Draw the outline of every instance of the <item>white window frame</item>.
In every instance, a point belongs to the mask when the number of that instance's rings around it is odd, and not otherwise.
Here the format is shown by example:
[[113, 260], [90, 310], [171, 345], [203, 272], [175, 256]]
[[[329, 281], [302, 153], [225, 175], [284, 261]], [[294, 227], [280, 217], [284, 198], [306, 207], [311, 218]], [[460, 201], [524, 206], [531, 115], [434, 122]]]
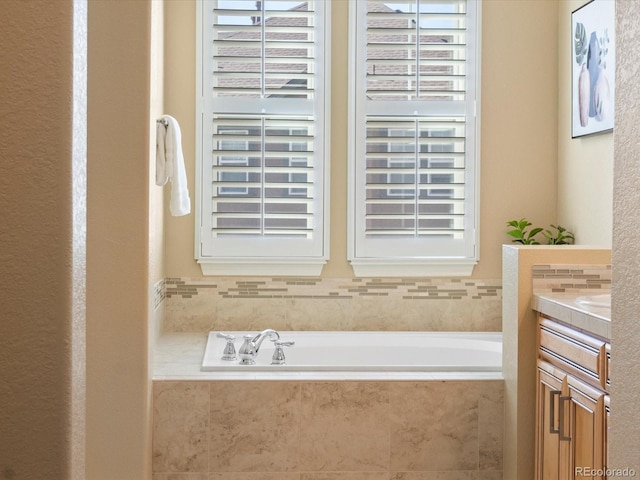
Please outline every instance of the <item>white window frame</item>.
[[[322, 52], [317, 56], [316, 75], [313, 81], [315, 94], [319, 100], [313, 113], [319, 120], [316, 124], [316, 137], [314, 141], [314, 153], [318, 159], [314, 163], [318, 166], [313, 175], [315, 194], [313, 229], [313, 237], [289, 244], [288, 239], [263, 237], [222, 242], [222, 247], [214, 249], [207, 245], [207, 216], [211, 218], [211, 198], [204, 198], [205, 184], [212, 182], [211, 164], [204, 156], [213, 150], [212, 137], [212, 120], [214, 99], [210, 93], [210, 77], [205, 78], [212, 53], [212, 39], [210, 33], [214, 0], [197, 1], [196, 42], [196, 178], [195, 237], [194, 241], [195, 257], [205, 275], [278, 275], [319, 276], [329, 257], [329, 202], [330, 100], [331, 59], [330, 26], [330, 2], [316, 0], [315, 9], [318, 13], [319, 28], [316, 32]], [[239, 99], [236, 114], [256, 113], [256, 106], [262, 109], [262, 114], [270, 114], [267, 104], [259, 99], [253, 100]], [[281, 99], [279, 104], [294, 117], [297, 112], [295, 100]]]
[[[365, 169], [360, 160], [365, 159], [366, 114], [362, 109], [363, 102], [358, 103], [357, 98], [366, 87], [366, 67], [362, 51], [366, 51], [366, 23], [357, 21], [367, 18], [367, 1], [350, 2], [349, 37], [349, 112], [348, 161], [349, 165], [348, 220], [348, 257], [356, 276], [470, 276], [479, 258], [479, 165], [480, 139], [479, 134], [480, 50], [481, 0], [468, 0], [467, 11], [472, 19], [467, 25], [470, 46], [467, 52], [467, 63], [470, 75], [467, 79], [467, 98], [474, 100], [467, 102], [466, 147], [467, 166], [465, 184], [467, 207], [471, 209], [467, 221], [474, 224], [471, 228], [467, 227], [465, 233], [469, 239], [464, 246], [464, 253], [450, 254], [447, 243], [432, 238], [426, 248], [422, 239], [413, 237], [388, 241], [374, 240], [379, 248], [371, 249], [375, 254], [363, 247], [370, 239], [365, 239], [364, 230], [364, 201], [357, 196], [357, 181], [364, 181]], [[428, 114], [429, 102], [409, 101], [416, 115]], [[392, 102], [387, 102], [388, 114], [392, 115], [405, 113], [403, 109], [396, 110]], [[448, 251], [439, 255], [438, 251]], [[363, 226], [359, 231], [358, 224]]]

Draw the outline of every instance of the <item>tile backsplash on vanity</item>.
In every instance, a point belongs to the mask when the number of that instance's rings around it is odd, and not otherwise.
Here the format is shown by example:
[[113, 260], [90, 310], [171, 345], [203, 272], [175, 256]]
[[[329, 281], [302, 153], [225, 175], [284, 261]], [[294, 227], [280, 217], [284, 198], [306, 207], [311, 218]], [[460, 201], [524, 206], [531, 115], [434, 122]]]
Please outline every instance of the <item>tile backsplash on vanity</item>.
[[257, 330], [269, 327], [284, 330], [415, 330], [438, 331], [501, 331], [502, 284], [500, 280], [488, 280], [445, 278], [355, 278], [226, 277], [222, 278], [165, 278], [158, 296], [164, 307], [164, 332], [206, 332], [210, 330]]
[[532, 287], [534, 292], [578, 292], [587, 291], [597, 293], [598, 290], [607, 291], [611, 290], [612, 276], [611, 265], [548, 264], [546, 265], [534, 265], [532, 273], [533, 283]]
[[611, 265], [533, 265], [533, 291], [532, 308], [543, 314], [554, 318], [574, 327], [605, 339], [611, 339], [611, 310], [577, 303], [577, 299], [582, 295], [596, 295], [611, 292], [612, 274]]

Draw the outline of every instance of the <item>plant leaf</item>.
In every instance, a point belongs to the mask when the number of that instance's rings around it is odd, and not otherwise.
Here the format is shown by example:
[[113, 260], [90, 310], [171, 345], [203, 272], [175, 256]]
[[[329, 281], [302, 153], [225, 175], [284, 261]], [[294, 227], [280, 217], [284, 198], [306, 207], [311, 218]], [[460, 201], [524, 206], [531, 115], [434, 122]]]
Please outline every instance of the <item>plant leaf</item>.
[[524, 230], [524, 229], [532, 224], [525, 219], [521, 219], [518, 225], [518, 228], [520, 228], [520, 230]]
[[535, 228], [534, 228], [529, 232], [528, 237], [531, 238], [538, 234], [539, 233], [544, 229], [542, 228], [537, 227]]

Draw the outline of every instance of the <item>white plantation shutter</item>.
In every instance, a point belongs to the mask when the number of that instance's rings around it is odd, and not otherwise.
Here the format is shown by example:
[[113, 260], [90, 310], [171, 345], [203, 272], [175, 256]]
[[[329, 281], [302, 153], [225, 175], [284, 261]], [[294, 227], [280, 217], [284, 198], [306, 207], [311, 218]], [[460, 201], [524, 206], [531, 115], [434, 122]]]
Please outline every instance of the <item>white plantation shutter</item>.
[[357, 274], [374, 275], [389, 274], [408, 275], [407, 266], [416, 275], [468, 275], [477, 260], [476, 207], [476, 113], [478, 32], [477, 27], [477, 0], [367, 0], [352, 4], [352, 27], [355, 31], [352, 68], [351, 167], [354, 183], [350, 196], [353, 232], [350, 238], [350, 259]]
[[327, 253], [325, 225], [325, 158], [327, 106], [325, 81], [328, 71], [325, 61], [327, 35], [325, 31], [327, 7], [325, 1], [273, 0], [214, 0], [203, 2], [201, 33], [202, 56], [200, 121], [202, 134], [200, 224], [198, 228], [197, 255], [205, 273], [252, 274], [319, 274]]

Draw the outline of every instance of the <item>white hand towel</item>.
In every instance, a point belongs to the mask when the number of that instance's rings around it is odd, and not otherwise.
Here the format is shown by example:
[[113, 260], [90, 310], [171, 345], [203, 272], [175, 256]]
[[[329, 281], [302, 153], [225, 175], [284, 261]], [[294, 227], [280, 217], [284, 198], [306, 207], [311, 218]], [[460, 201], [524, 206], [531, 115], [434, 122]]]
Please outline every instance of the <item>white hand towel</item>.
[[163, 186], [167, 183], [169, 176], [167, 170], [165, 151], [165, 146], [166, 128], [162, 122], [158, 121], [156, 125], [156, 185]]
[[[156, 172], [156, 184], [165, 175], [171, 182], [170, 213], [174, 216], [181, 216], [189, 214], [191, 210], [190, 200], [181, 142], [181, 133], [179, 125], [175, 118], [165, 114], [162, 118], [167, 122], [166, 132], [164, 135], [164, 149], [158, 148], [164, 154], [165, 160], [164, 172]], [[161, 160], [162, 153], [156, 158]], [[160, 133], [158, 138], [163, 137]], [[163, 128], [162, 124], [158, 124]]]

